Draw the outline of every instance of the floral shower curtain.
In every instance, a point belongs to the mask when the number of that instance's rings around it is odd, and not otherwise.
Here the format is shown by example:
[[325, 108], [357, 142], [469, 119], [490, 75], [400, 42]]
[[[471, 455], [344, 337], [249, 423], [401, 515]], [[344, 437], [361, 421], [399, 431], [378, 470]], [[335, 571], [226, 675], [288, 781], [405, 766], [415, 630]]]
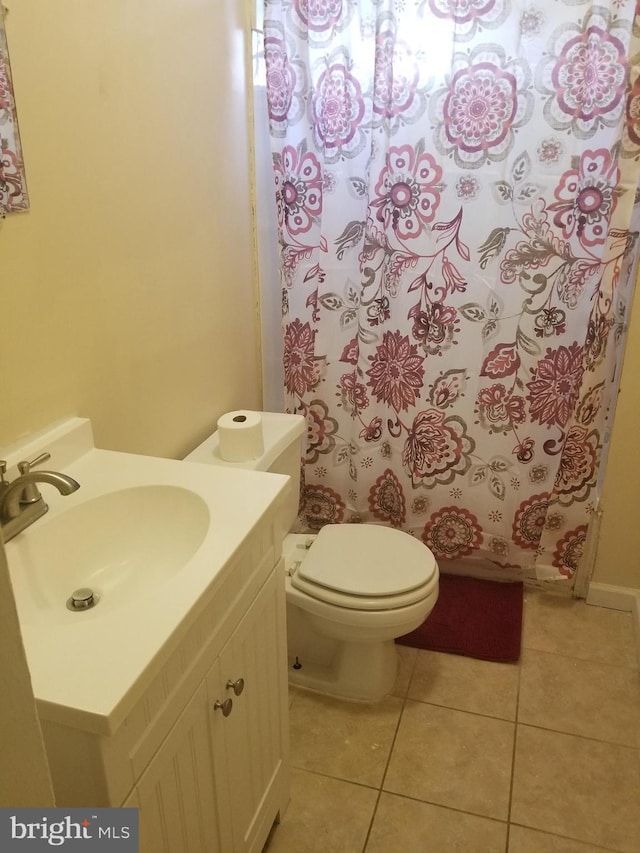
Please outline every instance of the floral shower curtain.
[[281, 256], [287, 410], [306, 415], [308, 428], [303, 490], [303, 522], [312, 530], [331, 522], [370, 521], [404, 529], [427, 543], [444, 569], [570, 584], [584, 548], [589, 518], [595, 506], [599, 470], [635, 272], [636, 246], [635, 199], [640, 157], [640, 88], [633, 0], [518, 3], [505, 0], [265, 0], [264, 42]]

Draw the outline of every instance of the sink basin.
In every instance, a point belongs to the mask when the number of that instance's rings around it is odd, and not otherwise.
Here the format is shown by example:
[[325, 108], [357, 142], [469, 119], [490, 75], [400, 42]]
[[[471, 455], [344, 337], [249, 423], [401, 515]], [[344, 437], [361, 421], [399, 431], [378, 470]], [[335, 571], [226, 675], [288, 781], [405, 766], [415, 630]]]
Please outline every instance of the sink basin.
[[[207, 619], [206, 634], [237, 600], [233, 591], [243, 588], [247, 578], [278, 560], [281, 540], [280, 512], [288, 490], [287, 476], [95, 448], [90, 421], [73, 417], [0, 454], [6, 461], [9, 480], [18, 475], [18, 463], [47, 451], [52, 457], [48, 467], [73, 477], [82, 487], [71, 495], [63, 496], [50, 484], [42, 484], [41, 491], [50, 511], [6, 543], [7, 561], [39, 715], [50, 722], [110, 736], [115, 731], [171, 658], [177, 677], [189, 664], [182, 654], [172, 657], [188, 633], [198, 643], [200, 619]], [[96, 606], [73, 611], [67, 608], [67, 600], [80, 588], [90, 588], [99, 597]]]
[[[105, 493], [51, 516], [45, 516], [13, 540], [15, 547], [11, 549], [12, 578], [21, 619], [27, 621], [40, 619], [44, 616], [65, 621], [98, 617], [126, 602], [137, 599], [143, 608], [146, 594], [181, 571], [200, 547], [209, 529], [210, 516], [206, 501], [189, 489], [173, 485], [144, 485]], [[73, 613], [66, 609], [65, 603], [77, 588], [90, 588], [100, 599], [94, 608]]]

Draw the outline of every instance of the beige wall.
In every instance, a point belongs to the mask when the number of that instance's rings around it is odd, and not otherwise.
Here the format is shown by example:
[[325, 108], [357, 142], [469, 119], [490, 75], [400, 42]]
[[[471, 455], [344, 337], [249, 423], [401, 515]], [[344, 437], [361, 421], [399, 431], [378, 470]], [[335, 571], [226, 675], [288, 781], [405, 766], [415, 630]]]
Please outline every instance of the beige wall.
[[[640, 499], [638, 491], [640, 487], [640, 293], [636, 292], [631, 315], [618, 400], [601, 500], [603, 513], [593, 578], [595, 582], [640, 589]], [[640, 281], [635, 288], [640, 288]]]
[[243, 0], [23, 0], [12, 4], [6, 22], [31, 206], [30, 212], [10, 216], [0, 227], [0, 448], [73, 413], [92, 419], [98, 445], [114, 449], [180, 457], [212, 431], [217, 416], [228, 409], [261, 407], [249, 192], [248, 112], [245, 46], [247, 27]]
[[[0, 227], [0, 448], [73, 413], [92, 418], [98, 444], [108, 448], [180, 457], [212, 431], [218, 414], [232, 408], [261, 406], [249, 185], [248, 110], [245, 46], [247, 27], [243, 0], [22, 0], [11, 3], [6, 22], [31, 204], [29, 213], [10, 216]], [[47, 805], [53, 800], [3, 549], [0, 545], [0, 806]]]

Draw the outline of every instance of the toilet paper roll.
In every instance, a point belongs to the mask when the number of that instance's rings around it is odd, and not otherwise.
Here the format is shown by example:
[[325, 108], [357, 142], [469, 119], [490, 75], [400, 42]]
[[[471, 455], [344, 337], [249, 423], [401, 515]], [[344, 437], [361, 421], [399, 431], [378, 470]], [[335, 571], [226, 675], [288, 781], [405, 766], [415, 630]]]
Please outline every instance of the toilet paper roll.
[[227, 462], [246, 462], [260, 457], [264, 451], [261, 413], [249, 411], [234, 411], [222, 415], [217, 421], [220, 456]]

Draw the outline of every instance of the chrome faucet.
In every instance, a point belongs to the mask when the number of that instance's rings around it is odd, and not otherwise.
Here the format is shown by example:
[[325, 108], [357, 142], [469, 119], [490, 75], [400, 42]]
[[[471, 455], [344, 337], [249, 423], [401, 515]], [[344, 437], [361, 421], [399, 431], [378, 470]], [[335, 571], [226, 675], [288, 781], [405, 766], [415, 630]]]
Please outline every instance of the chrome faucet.
[[55, 486], [61, 495], [68, 495], [74, 492], [80, 487], [79, 483], [67, 475], [52, 471], [30, 471], [32, 467], [50, 459], [50, 454], [45, 452], [30, 462], [24, 461], [18, 464], [20, 475], [10, 483], [5, 480], [6, 462], [0, 460], [0, 524], [4, 541], [7, 542], [47, 512], [48, 507], [38, 489], [36, 483], [45, 483]]

